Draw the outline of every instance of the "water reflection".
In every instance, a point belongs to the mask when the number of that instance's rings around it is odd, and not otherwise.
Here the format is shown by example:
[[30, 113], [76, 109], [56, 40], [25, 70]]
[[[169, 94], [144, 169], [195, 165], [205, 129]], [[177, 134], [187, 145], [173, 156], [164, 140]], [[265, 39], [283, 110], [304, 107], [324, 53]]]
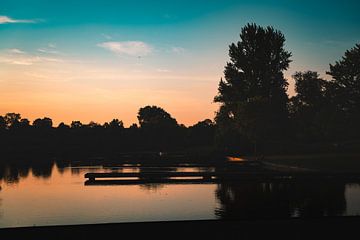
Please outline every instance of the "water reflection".
[[[360, 185], [334, 181], [292, 182], [224, 182], [220, 184], [177, 184], [173, 185], [163, 184], [146, 184], [130, 186], [84, 186], [84, 174], [88, 172], [134, 172], [165, 171], [211, 171], [215, 168], [176, 167], [156, 168], [150, 166], [132, 165], [125, 166], [115, 165], [102, 166], [98, 164], [85, 166], [80, 164], [75, 166], [68, 161], [52, 161], [41, 159], [26, 161], [13, 161], [9, 163], [0, 162], [0, 219], [0, 226], [35, 224], [68, 224], [83, 223], [129, 221], [203, 219], [227, 219], [289, 217], [301, 217], [354, 215], [360, 213]], [[19, 219], [24, 222], [18, 224]]]
[[215, 210], [215, 214], [222, 219], [260, 218], [285, 217], [303, 217], [334, 216], [343, 215], [346, 209], [345, 188], [345, 183], [327, 182], [318, 182], [266, 183], [227, 183], [219, 184], [216, 190], [216, 196], [221, 206]]
[[[0, 181], [4, 181], [8, 184], [15, 184], [19, 183], [20, 179], [26, 179], [31, 171], [32, 175], [38, 178], [48, 179], [51, 177], [52, 173], [55, 163], [54, 161], [42, 161], [34, 161], [26, 163], [20, 163], [16, 161], [11, 163], [5, 164], [4, 163], [0, 164]], [[59, 171], [64, 171], [60, 166]]]
[[139, 185], [140, 187], [140, 189], [151, 192], [155, 192], [160, 190], [160, 189], [164, 188], [165, 185], [164, 184], [154, 183], [149, 183], [147, 184], [143, 184]]

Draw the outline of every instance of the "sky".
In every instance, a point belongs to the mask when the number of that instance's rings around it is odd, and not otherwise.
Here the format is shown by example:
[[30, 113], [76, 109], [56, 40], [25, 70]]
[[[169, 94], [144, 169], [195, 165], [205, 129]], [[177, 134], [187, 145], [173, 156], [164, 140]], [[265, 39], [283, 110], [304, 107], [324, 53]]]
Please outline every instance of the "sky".
[[292, 53], [292, 62], [285, 75], [289, 82], [288, 96], [294, 95], [294, 83], [291, 75], [298, 71], [311, 70], [319, 72], [322, 77], [330, 79], [326, 72], [329, 68], [329, 64], [341, 59], [345, 51], [360, 42], [360, 1], [263, 0], [259, 1], [207, 0], [131, 1], [89, 0], [0, 0], [0, 115], [10, 112], [17, 112], [32, 121], [37, 118], [46, 116], [52, 118], [55, 126], [61, 122], [69, 123], [73, 120], [79, 120], [84, 123], [92, 121], [102, 123], [117, 118], [123, 120], [126, 127], [137, 121], [138, 108], [148, 105], [156, 105], [162, 107], [181, 123], [188, 126], [207, 118], [213, 119], [218, 106], [213, 100], [226, 63], [229, 59], [228, 54], [228, 45], [238, 41], [241, 28], [248, 23], [256, 23], [262, 26], [272, 26], [282, 32], [286, 39], [286, 49]]

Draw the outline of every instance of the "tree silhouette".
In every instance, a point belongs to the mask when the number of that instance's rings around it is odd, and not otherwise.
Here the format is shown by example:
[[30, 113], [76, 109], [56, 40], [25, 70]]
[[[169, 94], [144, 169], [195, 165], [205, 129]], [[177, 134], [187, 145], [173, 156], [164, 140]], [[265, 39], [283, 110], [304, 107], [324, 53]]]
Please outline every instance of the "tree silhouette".
[[208, 119], [204, 119], [206, 120], [200, 121], [194, 125], [189, 127], [188, 132], [188, 138], [191, 145], [200, 145], [212, 146], [213, 144], [214, 138], [215, 124], [212, 120]]
[[290, 107], [290, 114], [294, 124], [294, 131], [299, 139], [304, 141], [319, 140], [324, 136], [324, 128], [323, 124], [325, 119], [322, 118], [327, 114], [327, 110], [326, 103], [327, 105], [326, 91], [327, 81], [320, 78], [318, 73], [313, 71], [307, 71], [305, 72], [296, 72], [293, 76], [295, 83], [295, 89], [296, 95], [290, 99], [289, 109]]
[[28, 119], [24, 118], [20, 120], [19, 124], [19, 128], [24, 129], [30, 128], [30, 121]]
[[137, 117], [141, 128], [161, 128], [176, 127], [177, 125], [177, 121], [168, 113], [163, 109], [159, 107], [155, 106], [145, 106], [147, 107], [140, 108]]
[[71, 124], [71, 128], [74, 129], [78, 129], [83, 127], [83, 124], [79, 121], [72, 121]]
[[337, 115], [342, 117], [341, 125], [345, 124], [347, 126], [340, 126], [345, 134], [350, 135], [347, 137], [358, 137], [356, 136], [360, 129], [359, 125], [360, 119], [360, 44], [356, 44], [352, 49], [346, 51], [344, 55], [340, 61], [338, 61], [333, 65], [330, 64], [330, 71], [326, 72], [333, 78], [329, 87], [328, 94], [330, 99], [330, 103], [336, 107], [335, 110]]
[[63, 122], [62, 122], [58, 125], [57, 129], [64, 130], [64, 129], [68, 129], [71, 127]]
[[134, 123], [130, 125], [129, 129], [138, 129], [138, 125], [135, 123]]
[[86, 125], [87, 128], [93, 129], [98, 128], [96, 129], [102, 128], [101, 124], [98, 123], [93, 121], [90, 121], [89, 124]]
[[322, 105], [324, 101], [325, 93], [326, 81], [320, 78], [318, 73], [313, 71], [307, 71], [305, 72], [296, 72], [293, 76], [295, 83], [295, 90], [297, 95], [291, 99], [300, 107], [319, 108], [319, 105]]
[[16, 128], [18, 125], [21, 119], [21, 115], [17, 113], [7, 113], [4, 117], [6, 124], [7, 128]]
[[106, 122], [104, 125], [105, 128], [116, 129], [123, 129], [124, 127], [124, 125], [122, 121], [118, 119], [114, 119], [108, 123]]
[[270, 27], [263, 28], [255, 24], [248, 24], [241, 30], [240, 39], [237, 44], [233, 43], [229, 46], [229, 53], [230, 61], [226, 64], [224, 72], [225, 80], [221, 79], [219, 85], [218, 94], [213, 101], [221, 103], [220, 109], [217, 113], [216, 120], [220, 130], [231, 127], [231, 131], [238, 131], [241, 135], [245, 136], [252, 141], [256, 145], [261, 140], [273, 140], [279, 136], [283, 129], [287, 119], [287, 104], [288, 98], [286, 92], [288, 84], [283, 75], [283, 71], [287, 69], [290, 62], [291, 53], [286, 51], [284, 48], [285, 37], [281, 32]]
[[347, 111], [351, 113], [358, 113], [360, 110], [360, 44], [356, 44], [352, 49], [346, 51], [345, 54], [340, 61], [338, 61], [333, 65], [330, 64], [330, 71], [327, 72], [327, 74], [331, 75], [333, 78], [332, 82], [336, 85], [337, 90], [337, 94], [339, 98], [339, 103], [343, 111]]
[[35, 128], [44, 129], [51, 129], [53, 124], [52, 119], [45, 117], [43, 119], [37, 118], [39, 119], [34, 120], [33, 125]]
[[154, 106], [146, 106], [139, 109], [138, 116], [137, 116], [140, 126], [142, 137], [141, 141], [145, 148], [152, 149], [156, 149], [157, 151], [161, 151], [168, 150], [172, 148], [176, 148], [179, 146], [179, 142], [183, 139], [180, 135], [181, 133], [181, 129], [174, 118], [172, 118], [170, 114], [160, 107]]

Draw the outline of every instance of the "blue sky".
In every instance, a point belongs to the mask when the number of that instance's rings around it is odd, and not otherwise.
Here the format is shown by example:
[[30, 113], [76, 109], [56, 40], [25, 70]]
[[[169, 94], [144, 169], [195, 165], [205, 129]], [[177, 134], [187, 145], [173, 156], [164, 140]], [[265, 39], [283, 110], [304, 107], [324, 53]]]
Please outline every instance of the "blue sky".
[[0, 7], [0, 114], [10, 111], [17, 111], [31, 119], [44, 115], [52, 117], [57, 122], [75, 120], [104, 122], [115, 117], [125, 120], [126, 126], [136, 121], [137, 109], [145, 104], [154, 104], [161, 105], [182, 123], [189, 125], [205, 118], [213, 118], [218, 105], [211, 103], [228, 57], [227, 53], [229, 44], [238, 40], [239, 31], [247, 22], [254, 22], [264, 26], [270, 25], [282, 31], [287, 39], [286, 48], [293, 53], [293, 61], [286, 75], [290, 82], [289, 95], [293, 94], [291, 75], [297, 70], [317, 70], [324, 78], [329, 65], [339, 59], [345, 51], [360, 41], [360, 4], [356, 1], [300, 1], [296, 0], [260, 1], [186, 1], [89, 1], [1, 0]]

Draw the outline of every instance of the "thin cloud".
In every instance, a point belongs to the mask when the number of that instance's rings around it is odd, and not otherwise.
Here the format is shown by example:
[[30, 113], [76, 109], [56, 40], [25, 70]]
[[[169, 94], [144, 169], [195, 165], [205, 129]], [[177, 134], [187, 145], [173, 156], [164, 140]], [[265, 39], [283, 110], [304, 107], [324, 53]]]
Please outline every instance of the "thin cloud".
[[60, 52], [59, 51], [45, 48], [41, 48], [37, 49], [37, 50], [42, 53], [53, 54], [59, 54]]
[[182, 54], [185, 53], [186, 50], [184, 48], [180, 47], [172, 47], [171, 50], [171, 52], [178, 54]]
[[42, 56], [30, 55], [24, 52], [21, 54], [16, 53], [10, 54], [0, 55], [0, 63], [4, 63], [14, 65], [23, 65], [27, 66], [39, 63], [59, 62], [63, 62], [63, 60], [58, 58], [46, 57]]
[[99, 43], [97, 46], [101, 47], [115, 53], [120, 55], [139, 56], [144, 56], [148, 55], [152, 53], [153, 49], [150, 45], [144, 42], [140, 41], [125, 41], [123, 42], [107, 42]]
[[0, 24], [17, 23], [34, 23], [38, 22], [38, 20], [34, 20], [18, 19], [14, 19], [7, 16], [0, 16]]
[[55, 43], [49, 43], [48, 42], [47, 47], [44, 47], [37, 49], [37, 51], [45, 54], [61, 54], [61, 52], [57, 50], [56, 45]]
[[8, 49], [8, 52], [16, 54], [24, 54], [27, 53], [19, 49], [15, 48], [11, 49]]

